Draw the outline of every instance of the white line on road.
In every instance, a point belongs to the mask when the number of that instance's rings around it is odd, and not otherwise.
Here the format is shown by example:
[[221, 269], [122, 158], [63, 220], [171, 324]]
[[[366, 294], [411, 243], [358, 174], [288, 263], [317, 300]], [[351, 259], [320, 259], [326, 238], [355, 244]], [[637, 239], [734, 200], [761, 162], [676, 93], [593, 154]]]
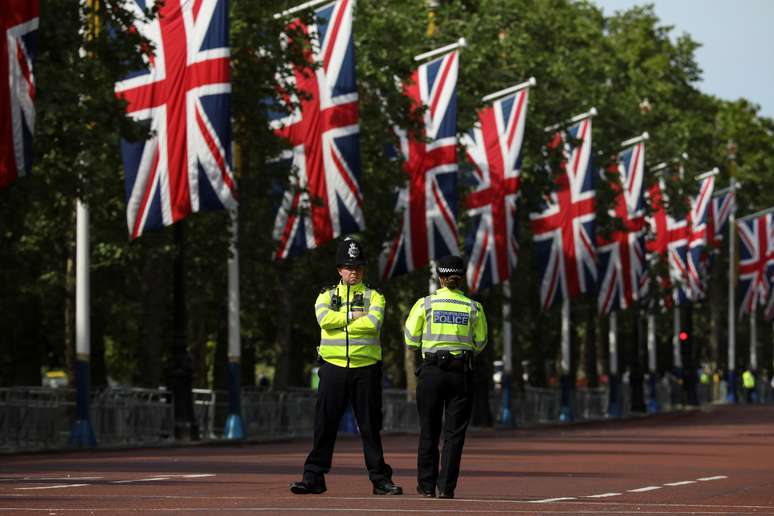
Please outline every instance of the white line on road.
[[590, 498], [605, 498], [609, 497], [620, 496], [621, 494], [622, 493], [609, 492], [611, 493], [607, 493], [592, 495], [588, 495], [585, 497]]
[[693, 484], [697, 482], [693, 480], [689, 480], [691, 481], [684, 481], [669, 483], [663, 484], [666, 486], [680, 486], [684, 485]]
[[717, 480], [726, 479], [729, 477], [725, 476], [712, 476], [714, 477], [709, 477], [699, 478], [696, 480], [701, 481], [710, 481]]
[[117, 481], [113, 481], [110, 483], [118, 484], [138, 482], [158, 481], [165, 480], [169, 480], [169, 479], [168, 475], [164, 477], [155, 477], [139, 479], [123, 480]]
[[90, 484], [61, 484], [57, 485], [43, 486], [32, 487], [28, 487], [16, 488], [18, 490], [32, 490], [53, 489], [86, 486]]
[[636, 493], [657, 490], [663, 488], [660, 486], [648, 486], [641, 488], [628, 490], [628, 492]]
[[[539, 500], [533, 500], [525, 501], [528, 503], [550, 503], [554, 502], [561, 501], [575, 500], [577, 498], [571, 497], [560, 497], [556, 498], [551, 498]], [[500, 500], [496, 500], [494, 501], [498, 501]]]
[[213, 474], [187, 474], [185, 475], [180, 475], [184, 478], [194, 478], [213, 477], [217, 475]]

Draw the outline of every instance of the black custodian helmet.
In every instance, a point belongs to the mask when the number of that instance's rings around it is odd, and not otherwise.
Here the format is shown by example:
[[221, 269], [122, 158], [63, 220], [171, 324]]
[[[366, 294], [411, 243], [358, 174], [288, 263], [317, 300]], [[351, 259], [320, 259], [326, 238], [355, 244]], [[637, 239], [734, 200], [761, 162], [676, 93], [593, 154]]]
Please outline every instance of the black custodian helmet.
[[453, 276], [464, 276], [464, 263], [461, 257], [452, 255], [448, 255], [441, 258], [437, 261], [436, 268], [437, 274], [442, 277]]
[[362, 244], [358, 241], [351, 237], [347, 237], [339, 242], [336, 255], [336, 266], [363, 266], [367, 264]]

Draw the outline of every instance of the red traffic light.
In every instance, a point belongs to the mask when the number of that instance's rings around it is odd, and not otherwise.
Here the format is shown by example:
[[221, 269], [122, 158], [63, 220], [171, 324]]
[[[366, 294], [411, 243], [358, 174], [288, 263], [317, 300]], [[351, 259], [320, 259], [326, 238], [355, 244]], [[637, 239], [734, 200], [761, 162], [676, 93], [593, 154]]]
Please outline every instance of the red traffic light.
[[683, 342], [687, 340], [688, 338], [688, 333], [684, 331], [681, 331], [679, 334], [679, 340]]

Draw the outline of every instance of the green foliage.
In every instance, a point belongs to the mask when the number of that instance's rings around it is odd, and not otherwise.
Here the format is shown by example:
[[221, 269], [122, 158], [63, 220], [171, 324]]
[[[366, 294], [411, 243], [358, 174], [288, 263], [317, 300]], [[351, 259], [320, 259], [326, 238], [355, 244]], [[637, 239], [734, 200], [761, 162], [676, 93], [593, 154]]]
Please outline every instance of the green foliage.
[[[394, 192], [406, 180], [400, 162], [388, 160], [384, 145], [394, 142], [393, 125], [418, 129], [412, 107], [395, 84], [407, 80], [416, 65], [412, 56], [466, 37], [469, 46], [462, 51], [458, 87], [458, 129], [461, 134], [473, 126], [482, 96], [534, 76], [539, 84], [530, 94], [522, 167], [521, 255], [513, 286], [514, 331], [524, 360], [530, 359], [536, 383], [545, 383], [544, 362], [552, 362], [558, 347], [558, 312], [539, 313], [536, 269], [527, 215], [553, 187], [543, 150], [550, 137], [543, 129], [595, 106], [599, 111], [593, 130], [597, 164], [603, 168], [618, 151], [620, 142], [648, 130], [647, 161], [649, 167], [687, 153], [684, 179], [669, 184], [674, 201], [695, 192], [694, 176], [718, 165], [723, 171], [719, 187], [727, 183], [726, 143], [732, 139], [738, 146], [736, 177], [744, 183], [740, 205], [750, 211], [774, 205], [774, 121], [759, 116], [757, 107], [744, 100], [728, 102], [701, 93], [695, 85], [702, 75], [694, 57], [698, 44], [688, 36], [677, 37], [656, 18], [652, 7], [638, 7], [606, 17], [591, 2], [562, 0], [444, 0], [434, 14], [436, 30], [429, 36], [426, 2], [410, 0], [360, 0], [356, 7], [355, 40], [361, 122], [362, 181], [367, 227], [362, 236], [370, 262], [368, 275], [375, 280], [381, 243], [395, 231]], [[172, 338], [171, 288], [173, 243], [170, 229], [127, 242], [119, 138], [142, 139], [146, 130], [128, 121], [112, 85], [153, 49], [130, 29], [132, 22], [118, 1], [102, 1], [98, 26], [118, 29], [93, 31], [86, 42], [79, 32], [84, 15], [64, 0], [43, 1], [36, 70], [38, 91], [34, 173], [0, 194], [0, 384], [38, 383], [40, 366], [63, 366], [67, 361], [64, 342], [72, 338], [72, 313], [65, 310], [73, 295], [68, 273], [74, 250], [74, 202], [79, 195], [92, 209], [92, 278], [94, 338], [104, 343], [108, 373], [119, 382], [153, 386], [164, 382], [164, 360]], [[282, 264], [272, 261], [273, 182], [289, 183], [270, 162], [287, 145], [270, 132], [263, 100], [278, 97], [277, 80], [293, 72], [288, 62], [312, 74], [314, 67], [305, 60], [310, 43], [297, 28], [288, 28], [272, 14], [295, 3], [231, 0], [232, 106], [235, 166], [240, 192], [239, 225], [244, 361], [273, 365], [277, 383], [306, 385], [319, 335], [311, 304], [320, 286], [336, 280], [333, 243]], [[193, 215], [186, 222], [188, 333], [197, 387], [220, 381], [211, 368], [222, 367], [212, 347], [226, 345], [226, 266], [230, 228], [227, 213]], [[405, 275], [383, 286], [389, 304], [383, 335], [387, 373], [397, 384], [405, 383], [401, 323], [412, 302], [427, 290], [427, 270]], [[603, 234], [617, 227], [608, 213], [614, 198], [613, 176], [597, 180], [598, 230]], [[480, 293], [495, 338], [501, 324], [499, 288]], [[575, 318], [594, 312], [595, 299], [578, 300]], [[668, 208], [676, 214], [685, 204], [673, 201]], [[286, 93], [304, 96], [283, 82]], [[622, 322], [623, 332], [634, 332], [630, 323]], [[698, 321], [704, 321], [706, 311], [696, 310]], [[581, 323], [578, 337], [588, 331]]]

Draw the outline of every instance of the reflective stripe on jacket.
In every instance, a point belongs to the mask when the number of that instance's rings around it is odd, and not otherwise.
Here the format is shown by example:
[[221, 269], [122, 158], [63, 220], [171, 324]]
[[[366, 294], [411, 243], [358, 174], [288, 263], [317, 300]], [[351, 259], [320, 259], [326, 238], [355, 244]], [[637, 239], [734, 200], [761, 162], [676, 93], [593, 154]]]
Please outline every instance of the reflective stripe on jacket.
[[481, 304], [465, 296], [461, 291], [442, 288], [434, 294], [419, 299], [412, 308], [406, 320], [404, 331], [404, 339], [407, 346], [416, 347], [421, 346], [423, 353], [433, 353], [440, 350], [461, 351], [468, 350], [478, 354], [487, 344], [487, 323]]
[[[384, 296], [376, 290], [369, 288], [363, 282], [349, 286], [349, 300], [347, 300], [347, 285], [339, 284], [321, 292], [315, 302], [315, 312], [321, 331], [319, 354], [326, 361], [341, 367], [362, 367], [374, 364], [382, 359], [382, 351], [380, 341], [380, 332], [384, 317], [385, 303]], [[367, 315], [350, 321], [351, 302], [357, 296], [362, 296], [362, 306]]]

